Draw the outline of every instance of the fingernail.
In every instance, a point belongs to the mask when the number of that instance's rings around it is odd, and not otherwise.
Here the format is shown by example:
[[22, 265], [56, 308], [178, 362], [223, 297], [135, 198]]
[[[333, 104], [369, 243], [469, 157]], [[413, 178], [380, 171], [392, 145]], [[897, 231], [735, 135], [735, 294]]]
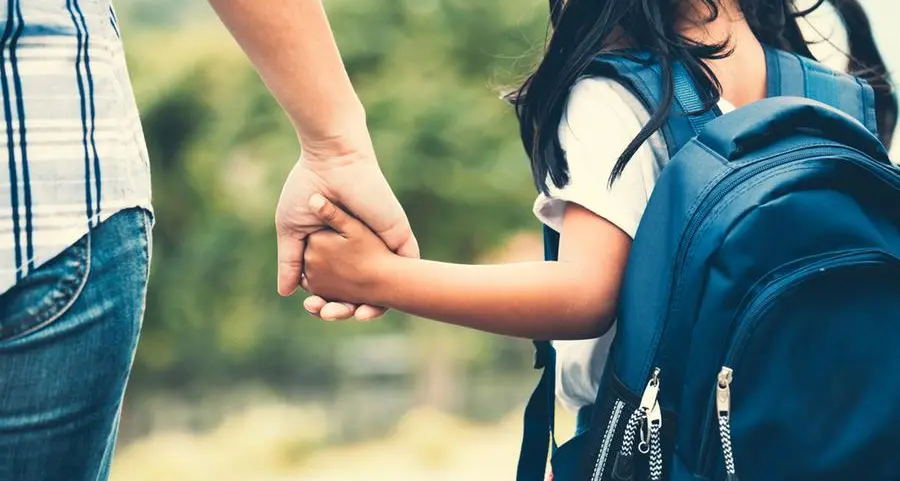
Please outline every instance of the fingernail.
[[319, 209], [325, 205], [326, 199], [322, 195], [318, 194], [313, 194], [310, 199], [309, 202], [310, 207], [314, 209]]

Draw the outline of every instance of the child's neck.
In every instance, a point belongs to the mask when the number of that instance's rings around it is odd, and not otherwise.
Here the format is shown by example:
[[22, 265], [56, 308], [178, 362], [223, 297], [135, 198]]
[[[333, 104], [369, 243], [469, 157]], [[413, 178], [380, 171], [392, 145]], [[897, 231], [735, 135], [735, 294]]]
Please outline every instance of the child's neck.
[[742, 13], [735, 2], [730, 0], [723, 0], [718, 2], [717, 15], [714, 20], [708, 21], [712, 15], [712, 11], [705, 1], [695, 0], [690, 0], [683, 3], [684, 7], [681, 13], [681, 20], [676, 27], [681, 34], [692, 40], [709, 45], [727, 43], [730, 48], [742, 38], [735, 38], [745, 33], [752, 33]]
[[722, 59], [706, 61], [722, 86], [722, 96], [736, 107], [740, 107], [766, 96], [766, 86], [765, 55], [761, 44], [746, 21], [736, 2], [732, 0], [719, 1], [718, 15], [713, 21], [708, 22], [711, 13], [708, 6], [703, 1], [685, 2], [687, 6], [683, 16], [684, 20], [679, 27], [680, 33], [688, 38], [709, 45], [726, 43], [726, 51], [731, 51], [731, 55]]

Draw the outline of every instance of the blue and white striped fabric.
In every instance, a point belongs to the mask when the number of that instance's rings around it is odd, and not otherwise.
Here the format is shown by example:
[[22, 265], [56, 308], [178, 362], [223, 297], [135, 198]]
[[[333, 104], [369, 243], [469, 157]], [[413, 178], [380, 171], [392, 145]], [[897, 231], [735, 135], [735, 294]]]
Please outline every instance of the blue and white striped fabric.
[[0, 294], [67, 248], [95, 226], [120, 210], [131, 207], [150, 208], [150, 178], [147, 151], [129, 78], [115, 14], [109, 0], [0, 0], [0, 59], [0, 87], [3, 101], [0, 107]]

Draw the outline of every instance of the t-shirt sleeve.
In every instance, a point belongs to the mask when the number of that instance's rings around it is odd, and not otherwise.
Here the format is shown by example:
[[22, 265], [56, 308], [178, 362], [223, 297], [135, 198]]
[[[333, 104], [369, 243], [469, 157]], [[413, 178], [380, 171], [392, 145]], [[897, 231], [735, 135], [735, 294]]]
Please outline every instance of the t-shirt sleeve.
[[612, 80], [598, 78], [582, 79], [573, 87], [559, 129], [560, 142], [566, 157], [570, 179], [568, 185], [558, 188], [549, 183], [549, 195], [540, 194], [535, 202], [534, 212], [539, 220], [557, 232], [561, 231], [563, 216], [567, 202], [578, 204], [615, 225], [633, 238], [661, 168], [661, 163], [650, 144], [645, 142], [627, 165], [621, 175], [610, 188], [608, 181], [618, 158], [643, 126], [631, 104], [622, 96], [630, 94], [614, 85]]

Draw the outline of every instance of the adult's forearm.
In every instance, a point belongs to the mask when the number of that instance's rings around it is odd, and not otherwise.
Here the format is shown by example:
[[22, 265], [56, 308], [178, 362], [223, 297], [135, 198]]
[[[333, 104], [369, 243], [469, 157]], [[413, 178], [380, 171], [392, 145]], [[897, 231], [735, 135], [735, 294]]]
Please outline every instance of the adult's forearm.
[[250, 59], [266, 84], [292, 121], [302, 142], [321, 143], [341, 141], [368, 143], [368, 136], [365, 125], [365, 112], [348, 78], [323, 7], [321, 0], [209, 0], [221, 19]]

